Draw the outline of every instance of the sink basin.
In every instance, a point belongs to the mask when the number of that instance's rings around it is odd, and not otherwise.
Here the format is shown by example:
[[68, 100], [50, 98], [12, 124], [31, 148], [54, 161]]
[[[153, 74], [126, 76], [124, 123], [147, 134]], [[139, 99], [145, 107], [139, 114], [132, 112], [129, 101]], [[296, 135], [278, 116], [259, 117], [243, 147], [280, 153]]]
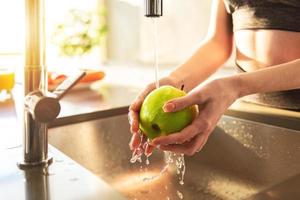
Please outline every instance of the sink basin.
[[113, 116], [51, 128], [49, 132], [49, 142], [64, 153], [118, 190], [126, 197], [133, 200], [178, 199], [182, 197], [187, 200], [197, 200], [244, 199], [256, 194], [272, 185], [280, 183], [300, 173], [300, 132], [295, 130], [287, 129], [227, 116], [222, 117], [203, 150], [192, 157], [185, 157], [186, 169], [184, 185], [179, 184], [180, 177], [171, 165], [167, 171], [151, 181], [144, 181], [144, 178], [148, 178], [159, 174], [165, 164], [166, 154], [157, 150], [149, 159], [151, 165], [147, 165], [145, 161], [141, 163], [130, 163], [131, 153], [128, 146], [130, 138], [129, 126], [126, 114]]

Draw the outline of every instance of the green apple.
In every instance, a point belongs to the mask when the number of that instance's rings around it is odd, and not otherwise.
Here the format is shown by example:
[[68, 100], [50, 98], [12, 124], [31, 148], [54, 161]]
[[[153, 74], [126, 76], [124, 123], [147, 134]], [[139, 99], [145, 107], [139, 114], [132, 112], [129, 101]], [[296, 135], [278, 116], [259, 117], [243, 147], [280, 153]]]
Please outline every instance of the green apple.
[[168, 113], [164, 112], [163, 109], [164, 104], [170, 100], [181, 97], [185, 96], [186, 94], [185, 92], [171, 86], [163, 86], [159, 88], [152, 91], [145, 99], [141, 107], [140, 113], [139, 118], [140, 116], [140, 128], [143, 133], [151, 140], [159, 136], [163, 136], [171, 134], [180, 131], [192, 122], [195, 117], [197, 112], [197, 108], [194, 104], [194, 106], [187, 107], [182, 110], [176, 112]]

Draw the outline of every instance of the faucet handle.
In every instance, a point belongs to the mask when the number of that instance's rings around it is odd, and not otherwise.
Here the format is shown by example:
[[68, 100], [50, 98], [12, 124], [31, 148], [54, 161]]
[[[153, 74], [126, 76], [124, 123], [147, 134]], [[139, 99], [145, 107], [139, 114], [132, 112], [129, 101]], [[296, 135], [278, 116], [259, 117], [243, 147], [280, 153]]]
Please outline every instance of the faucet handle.
[[39, 91], [34, 91], [29, 93], [25, 98], [25, 109], [29, 112], [30, 112], [34, 119], [42, 123], [48, 123], [54, 121], [57, 116], [59, 115], [61, 108], [59, 102], [60, 99], [87, 73], [85, 72], [77, 72], [76, 74], [68, 78], [56, 88], [54, 92], [50, 93], [51, 92], [47, 92], [47, 94], [43, 94], [43, 92]]
[[78, 71], [80, 72], [77, 72], [73, 75], [68, 78], [59, 85], [50, 95], [59, 100], [74, 86], [75, 86], [78, 81], [86, 75], [86, 72], [82, 71]]
[[25, 107], [26, 111], [28, 111], [36, 121], [43, 123], [48, 123], [54, 121], [55, 118], [59, 115], [61, 107], [60, 106], [58, 99], [51, 97], [46, 96], [40, 91], [35, 91], [31, 92], [25, 96]]

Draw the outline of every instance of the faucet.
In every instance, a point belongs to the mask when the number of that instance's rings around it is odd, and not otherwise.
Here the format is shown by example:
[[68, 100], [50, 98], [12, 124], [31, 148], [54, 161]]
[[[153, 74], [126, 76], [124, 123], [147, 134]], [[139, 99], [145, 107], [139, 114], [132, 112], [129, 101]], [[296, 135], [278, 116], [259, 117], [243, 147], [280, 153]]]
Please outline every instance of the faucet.
[[145, 6], [145, 16], [148, 17], [159, 17], [163, 15], [163, 0], [145, 0], [144, 4]]
[[[25, 59], [25, 66], [23, 84], [24, 84], [23, 91], [24, 99], [23, 106], [23, 112], [21, 129], [24, 137], [24, 142], [23, 146], [24, 150], [23, 160], [17, 164], [21, 170], [37, 166], [47, 166], [51, 164], [53, 160], [51, 157], [48, 157], [48, 131], [47, 124], [53, 121], [59, 115], [60, 109], [59, 101], [85, 74], [85, 72], [77, 72], [74, 76], [70, 77], [57, 87], [54, 92], [49, 92], [47, 88], [47, 71], [45, 63], [46, 59], [45, 46], [45, 33], [44, 0], [25, 0], [25, 12], [26, 16], [25, 21], [26, 26]], [[163, 9], [162, 0], [145, 0], [145, 17], [159, 17], [163, 15]]]
[[48, 131], [47, 124], [51, 122], [59, 115], [60, 109], [59, 101], [64, 95], [70, 89], [85, 75], [85, 72], [79, 72], [65, 80], [65, 81], [56, 88], [54, 92], [49, 92], [47, 88], [47, 71], [45, 63], [45, 45], [44, 0], [25, 0], [25, 12], [26, 16], [25, 20], [26, 24], [25, 61], [25, 66], [22, 92], [24, 97], [22, 104], [23, 110], [22, 116], [18, 116], [22, 122], [21, 127], [24, 143], [23, 142], [24, 153], [23, 160], [18, 164], [19, 168], [24, 169], [36, 166], [46, 166], [51, 164], [53, 159], [48, 157]]

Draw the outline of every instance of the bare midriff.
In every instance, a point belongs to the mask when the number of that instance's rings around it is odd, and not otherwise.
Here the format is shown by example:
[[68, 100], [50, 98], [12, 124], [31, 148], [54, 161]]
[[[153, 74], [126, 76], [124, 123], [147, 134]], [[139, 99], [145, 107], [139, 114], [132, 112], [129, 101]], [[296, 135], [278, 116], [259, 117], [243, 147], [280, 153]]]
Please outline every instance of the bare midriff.
[[290, 61], [295, 60], [300, 58], [300, 32], [295, 32], [276, 30], [261, 30], [240, 30], [235, 32], [234, 34], [236, 50], [236, 63], [246, 71], [254, 71], [263, 68], [285, 63]]

